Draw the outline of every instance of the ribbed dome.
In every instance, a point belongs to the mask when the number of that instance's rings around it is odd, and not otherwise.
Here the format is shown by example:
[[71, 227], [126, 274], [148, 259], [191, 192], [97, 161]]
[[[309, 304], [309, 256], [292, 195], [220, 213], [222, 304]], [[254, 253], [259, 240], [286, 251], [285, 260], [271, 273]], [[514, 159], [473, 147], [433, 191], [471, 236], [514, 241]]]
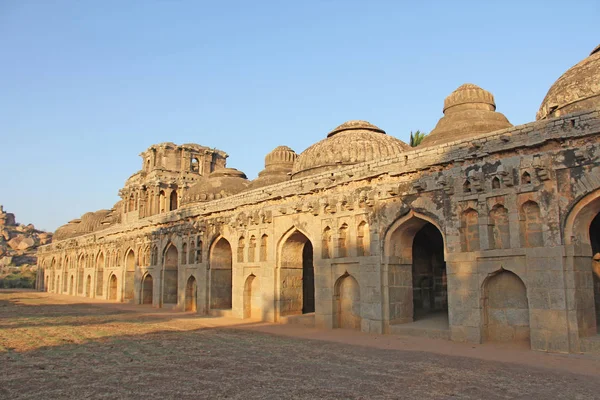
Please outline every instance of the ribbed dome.
[[325, 139], [312, 145], [299, 155], [292, 170], [292, 177], [295, 178], [307, 176], [347, 165], [351, 165], [363, 162], [383, 159], [395, 156], [411, 148], [407, 144], [391, 136], [385, 134], [383, 130], [365, 121], [353, 120], [344, 123], [330, 132]]
[[536, 116], [537, 120], [541, 119], [558, 117], [568, 113], [600, 107], [600, 44], [591, 52], [589, 56], [568, 70], [552, 85], [544, 99]]
[[222, 168], [213, 172], [207, 177], [203, 177], [193, 186], [189, 190], [182, 199], [182, 204], [207, 201], [227, 197], [238, 193], [244, 190], [248, 185], [248, 181], [246, 175], [242, 172], [233, 168]]
[[420, 146], [432, 146], [456, 140], [472, 137], [481, 134], [511, 127], [512, 125], [503, 114], [496, 112], [496, 105], [492, 94], [476, 85], [468, 83], [460, 86], [445, 99], [443, 111], [444, 115], [433, 130], [423, 139]]
[[100, 210], [95, 212], [89, 212], [82, 215], [80, 219], [75, 219], [70, 221], [65, 225], [58, 228], [54, 234], [54, 240], [61, 240], [82, 235], [96, 231], [103, 228], [101, 222], [110, 214], [110, 210]]
[[278, 183], [289, 180], [293, 165], [298, 156], [292, 149], [286, 146], [278, 146], [265, 157], [265, 169], [258, 173], [258, 177], [249, 184], [247, 190], [250, 190]]
[[265, 168], [267, 168], [280, 165], [287, 168], [287, 167], [291, 168], [298, 155], [290, 148], [286, 146], [278, 146], [265, 157]]

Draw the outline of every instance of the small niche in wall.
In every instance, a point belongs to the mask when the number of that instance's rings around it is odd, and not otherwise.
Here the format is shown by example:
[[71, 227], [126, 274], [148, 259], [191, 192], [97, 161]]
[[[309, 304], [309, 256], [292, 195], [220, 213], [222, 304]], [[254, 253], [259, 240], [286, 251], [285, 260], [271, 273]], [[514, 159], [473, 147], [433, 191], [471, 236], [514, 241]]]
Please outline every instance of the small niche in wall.
[[501, 183], [499, 177], [498, 178], [497, 176], [492, 179], [492, 189], [500, 189], [501, 187]]
[[471, 183], [468, 179], [464, 181], [463, 188], [463, 192], [466, 193], [471, 193]]

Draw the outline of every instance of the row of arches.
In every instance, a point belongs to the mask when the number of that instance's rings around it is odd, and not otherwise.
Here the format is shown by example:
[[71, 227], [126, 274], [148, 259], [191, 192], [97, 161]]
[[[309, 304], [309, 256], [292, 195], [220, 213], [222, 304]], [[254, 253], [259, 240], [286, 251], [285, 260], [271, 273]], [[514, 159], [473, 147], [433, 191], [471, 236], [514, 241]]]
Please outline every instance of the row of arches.
[[[249, 262], [251, 263], [257, 261], [262, 262], [267, 261], [268, 241], [268, 235], [264, 234], [260, 236], [260, 243], [257, 243], [257, 238], [255, 235], [251, 235], [249, 239], [247, 249], [246, 248], [246, 241], [244, 236], [240, 236], [238, 240], [237, 254], [236, 258], [237, 262]], [[257, 246], [259, 248], [258, 259], [256, 256], [257, 250]], [[245, 258], [245, 254], [247, 255]]]
[[[445, 238], [435, 221], [428, 217], [411, 212], [398, 220], [383, 234], [386, 270], [385, 301], [391, 325], [434, 318], [441, 316], [448, 320], [448, 279]], [[573, 307], [578, 316], [579, 332], [583, 335], [596, 334], [600, 311], [600, 194], [588, 201], [576, 206], [566, 218], [565, 244], [577, 243], [576, 266], [569, 267], [575, 275], [577, 307]], [[313, 242], [300, 230], [293, 228], [281, 238], [276, 252], [277, 262], [275, 285], [277, 314], [282, 316], [312, 313], [316, 309], [315, 288], [314, 251]], [[501, 269], [488, 277], [481, 286], [482, 316], [484, 337], [490, 340], [523, 340], [529, 336], [529, 309], [526, 282], [514, 272]], [[164, 261], [162, 271], [154, 271], [142, 281], [140, 302], [154, 301], [154, 285], [158, 279], [161, 283], [161, 303], [177, 305], [179, 292], [185, 299], [185, 308], [189, 310], [188, 300], [197, 294], [198, 282], [177, 281], [180, 259], [189, 260], [190, 247], [183, 246], [181, 253], [175, 244], [168, 243], [162, 255]], [[210, 309], [228, 309], [232, 308], [233, 280], [232, 268], [234, 252], [229, 241], [223, 237], [218, 237], [207, 250], [210, 270], [202, 284], [208, 287], [206, 303]], [[334, 326], [355, 328], [362, 323], [360, 276], [346, 272], [332, 285]], [[539, 205], [533, 201], [525, 201], [518, 212], [521, 235], [520, 239], [526, 248], [543, 246], [542, 225]], [[516, 232], [511, 232], [510, 213], [504, 204], [495, 204], [489, 211], [489, 237], [495, 249], [509, 248]], [[125, 298], [132, 298], [135, 290], [135, 252], [131, 249], [124, 254], [125, 272], [124, 278], [112, 274], [103, 290], [108, 290], [107, 298], [114, 298], [113, 281], [123, 279]], [[243, 280], [243, 312], [246, 317], [254, 315], [261, 300], [257, 294], [260, 290], [260, 274], [250, 273]], [[47, 284], [72, 294], [75, 281], [89, 280], [90, 276], [65, 268], [57, 271], [53, 270]], [[463, 212], [462, 232], [472, 251], [476, 250], [480, 231], [479, 216], [473, 208]], [[348, 245], [350, 227], [344, 223], [339, 227], [335, 236], [323, 234], [321, 248], [326, 243], [330, 250], [337, 249], [336, 256], [342, 256]], [[243, 259], [250, 259], [247, 249], [259, 247], [260, 238], [251, 236], [248, 241], [240, 240]], [[104, 269], [96, 268], [97, 293], [101, 293]], [[52, 264], [73, 265], [75, 258], [68, 257], [60, 261], [53, 260]], [[97, 267], [104, 265], [104, 254], [98, 253]], [[80, 291], [90, 294], [91, 279]], [[85, 258], [76, 258], [76, 265], [87, 265]], [[354, 238], [364, 237], [369, 233], [365, 223], [365, 233], [361, 237], [359, 228]], [[133, 280], [128, 284], [127, 272], [132, 272]], [[186, 288], [180, 291], [179, 286], [186, 282]], [[333, 232], [327, 225], [323, 232]], [[151, 252], [159, 252], [155, 246]]]
[[[341, 258], [349, 256], [349, 239], [349, 225], [343, 222], [337, 231], [337, 240], [334, 247], [333, 240], [333, 231], [328, 225], [323, 229], [321, 241], [322, 257], [324, 259], [337, 257]], [[357, 256], [368, 256], [370, 251], [370, 243], [369, 228], [366, 221], [360, 221], [356, 228], [356, 243], [355, 247]], [[336, 254], [334, 254], [334, 250], [336, 250]]]
[[[499, 176], [494, 176], [491, 181], [491, 189], [501, 189], [504, 185], [503, 179]], [[528, 185], [532, 183], [532, 178], [530, 172], [524, 171], [520, 177], [520, 185]], [[472, 183], [470, 179], [466, 179], [463, 183], [463, 193], [472, 193], [473, 188], [472, 187]], [[512, 186], [512, 177], [510, 180]]]
[[[527, 248], [536, 247], [544, 246], [543, 233], [543, 223], [539, 205], [534, 201], [529, 200], [523, 203], [519, 210], [519, 217], [520, 245]], [[515, 233], [511, 231], [511, 224], [509, 218], [509, 211], [504, 204], [497, 203], [493, 206], [489, 212], [488, 217], [488, 229], [489, 249], [506, 249], [511, 248], [511, 235]], [[469, 208], [461, 213], [461, 226], [460, 230], [461, 238], [461, 250], [465, 252], [477, 251], [481, 250], [479, 212], [472, 208]]]

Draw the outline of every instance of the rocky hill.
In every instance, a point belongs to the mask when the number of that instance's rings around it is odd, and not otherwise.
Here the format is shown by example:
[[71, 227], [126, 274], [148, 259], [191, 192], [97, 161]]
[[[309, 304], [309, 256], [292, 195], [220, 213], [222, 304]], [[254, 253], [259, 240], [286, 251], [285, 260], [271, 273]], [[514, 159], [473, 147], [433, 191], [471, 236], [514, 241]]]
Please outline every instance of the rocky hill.
[[33, 224], [25, 225], [17, 223], [14, 214], [5, 212], [0, 204], [0, 288], [15, 287], [33, 287], [35, 276], [37, 259], [36, 254], [38, 246], [50, 243], [52, 239], [52, 233], [36, 230]]

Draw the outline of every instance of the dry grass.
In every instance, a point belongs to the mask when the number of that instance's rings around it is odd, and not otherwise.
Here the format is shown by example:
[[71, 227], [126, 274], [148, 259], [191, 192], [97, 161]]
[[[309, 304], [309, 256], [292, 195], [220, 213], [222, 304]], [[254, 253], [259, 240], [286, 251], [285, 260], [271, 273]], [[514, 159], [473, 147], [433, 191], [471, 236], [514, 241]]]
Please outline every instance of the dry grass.
[[261, 398], [281, 399], [292, 398], [351, 398], [488, 399], [537, 398], [591, 399], [600, 397], [600, 380], [595, 377], [468, 358], [413, 351], [396, 351], [280, 336], [239, 329], [211, 328], [208, 320], [189, 315], [103, 303], [75, 303], [80, 300], [40, 293], [0, 291], [0, 399], [156, 398], [163, 399], [231, 398], [236, 399]]

